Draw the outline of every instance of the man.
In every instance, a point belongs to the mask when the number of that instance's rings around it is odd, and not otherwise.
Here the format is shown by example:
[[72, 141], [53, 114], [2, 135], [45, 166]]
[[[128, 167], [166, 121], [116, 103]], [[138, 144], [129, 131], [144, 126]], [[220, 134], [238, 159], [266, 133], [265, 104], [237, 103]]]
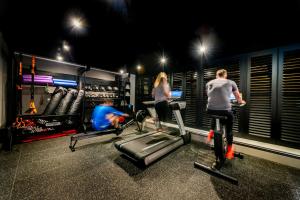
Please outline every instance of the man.
[[93, 129], [98, 131], [105, 130], [111, 127], [113, 127], [117, 129], [120, 128], [119, 123], [119, 122], [123, 122], [125, 120], [124, 117], [128, 117], [128, 114], [121, 112], [112, 107], [113, 105], [114, 104], [110, 101], [108, 100], [105, 102], [95, 107], [94, 111], [93, 111], [91, 120]]
[[[231, 80], [227, 79], [227, 72], [225, 69], [221, 69], [216, 72], [216, 79], [209, 81], [206, 85], [207, 94], [208, 98], [207, 111], [208, 114], [217, 115], [222, 115], [227, 117], [226, 125], [227, 129], [227, 141], [228, 147], [226, 155], [226, 158], [231, 159], [234, 157], [234, 151], [232, 143], [233, 143], [233, 133], [232, 135], [233, 119], [234, 117], [231, 109], [230, 96], [232, 92], [236, 99], [239, 104], [243, 104], [247, 103], [242, 99], [237, 86], [235, 82]], [[207, 139], [208, 143], [214, 135], [215, 122], [212, 118], [211, 125], [211, 129], [209, 132]]]

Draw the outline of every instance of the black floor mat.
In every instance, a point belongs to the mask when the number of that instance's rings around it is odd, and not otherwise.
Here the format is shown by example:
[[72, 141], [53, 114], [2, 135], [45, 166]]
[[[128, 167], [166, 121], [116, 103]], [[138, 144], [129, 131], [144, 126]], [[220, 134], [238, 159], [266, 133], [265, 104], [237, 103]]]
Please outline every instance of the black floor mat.
[[[147, 168], [140, 168], [121, 155], [110, 141], [116, 135], [106, 135], [106, 136], [79, 141], [75, 152], [71, 152], [68, 147], [70, 137], [65, 137], [25, 144], [15, 145], [12, 153], [0, 152], [0, 199], [10, 200], [15, 199], [81, 199], [190, 199], [285, 199], [300, 199], [300, 170], [288, 167], [247, 155], [243, 160], [234, 160], [227, 163], [222, 170], [236, 177], [239, 181], [239, 186], [233, 185], [223, 180], [211, 176], [193, 167], [194, 161], [208, 163], [213, 162], [214, 158], [212, 150], [204, 144], [189, 144], [178, 149]], [[135, 129], [130, 127], [121, 137], [133, 137], [129, 133]]]

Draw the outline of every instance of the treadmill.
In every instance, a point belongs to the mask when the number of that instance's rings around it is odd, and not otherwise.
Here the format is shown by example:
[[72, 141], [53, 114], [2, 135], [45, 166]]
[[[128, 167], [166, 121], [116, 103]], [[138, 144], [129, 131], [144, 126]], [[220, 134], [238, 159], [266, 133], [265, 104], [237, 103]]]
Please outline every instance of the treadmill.
[[[169, 105], [175, 117], [177, 123], [179, 127], [179, 131], [161, 131], [163, 132], [154, 131], [141, 135], [135, 137], [122, 140], [114, 143], [115, 147], [126, 156], [138, 163], [142, 164], [146, 166], [150, 164], [165, 155], [183, 145], [190, 142], [190, 134], [186, 131], [180, 111], [186, 108], [186, 101], [178, 101], [182, 95], [182, 91], [171, 91], [172, 96]], [[155, 101], [145, 101], [144, 104], [146, 105], [151, 117], [157, 117], [154, 106]], [[158, 123], [156, 121], [156, 127], [158, 127]]]

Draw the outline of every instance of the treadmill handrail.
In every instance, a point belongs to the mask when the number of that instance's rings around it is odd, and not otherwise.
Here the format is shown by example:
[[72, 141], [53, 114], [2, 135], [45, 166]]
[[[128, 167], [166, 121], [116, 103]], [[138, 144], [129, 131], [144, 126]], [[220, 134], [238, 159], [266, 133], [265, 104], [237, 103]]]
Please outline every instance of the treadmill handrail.
[[[181, 137], [182, 136], [186, 135], [186, 132], [183, 120], [181, 115], [180, 110], [184, 109], [186, 106], [186, 101], [172, 101], [169, 105], [171, 108], [176, 120], [179, 127], [180, 133]], [[154, 108], [154, 106], [153, 107], [149, 107], [147, 108], [151, 116], [151, 117], [156, 118], [157, 116], [157, 114]], [[143, 103], [148, 106], [153, 104], [154, 105], [155, 101], [144, 101]], [[156, 124], [156, 127], [158, 127], [158, 124]], [[182, 105], [184, 106], [181, 106]]]

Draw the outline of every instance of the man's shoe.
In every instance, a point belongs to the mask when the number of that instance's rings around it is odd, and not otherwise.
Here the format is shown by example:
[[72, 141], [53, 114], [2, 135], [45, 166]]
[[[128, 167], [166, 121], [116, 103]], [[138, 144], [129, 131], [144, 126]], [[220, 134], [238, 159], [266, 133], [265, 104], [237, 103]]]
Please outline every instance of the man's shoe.
[[121, 134], [123, 131], [124, 130], [124, 126], [119, 125], [119, 126], [115, 128], [116, 130], [116, 134], [117, 136]]
[[214, 136], [214, 131], [212, 130], [210, 130], [207, 137], [207, 143], [209, 143]]
[[228, 145], [227, 148], [226, 158], [229, 159], [233, 159], [234, 157], [234, 150], [233, 145]]

